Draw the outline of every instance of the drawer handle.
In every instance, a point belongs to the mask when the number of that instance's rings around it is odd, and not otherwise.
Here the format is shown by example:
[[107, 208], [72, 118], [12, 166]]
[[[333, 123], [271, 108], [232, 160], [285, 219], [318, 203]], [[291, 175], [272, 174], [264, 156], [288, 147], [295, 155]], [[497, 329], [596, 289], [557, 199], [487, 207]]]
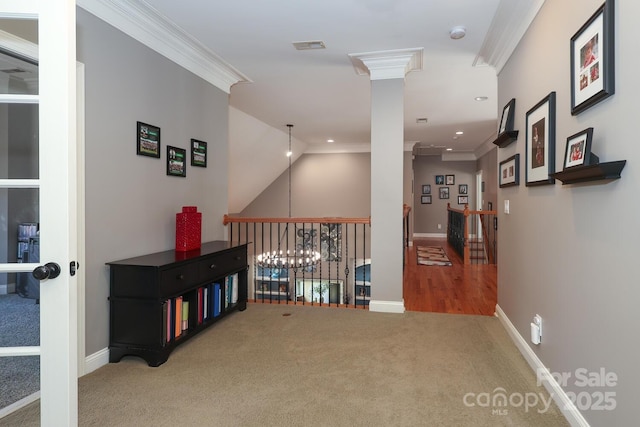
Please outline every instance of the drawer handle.
[[211, 264], [209, 268], [211, 269], [215, 269], [216, 267], [216, 265], [215, 264]]
[[182, 280], [184, 279], [184, 275], [182, 274], [180, 274], [176, 276], [177, 281], [178, 280]]

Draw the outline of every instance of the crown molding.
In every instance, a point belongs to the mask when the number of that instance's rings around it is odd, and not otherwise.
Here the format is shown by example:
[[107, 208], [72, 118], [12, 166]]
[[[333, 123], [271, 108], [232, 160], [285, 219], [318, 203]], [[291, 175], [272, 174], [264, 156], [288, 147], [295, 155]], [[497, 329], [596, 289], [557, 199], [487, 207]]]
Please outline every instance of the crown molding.
[[496, 73], [499, 74], [529, 27], [545, 1], [546, 0], [501, 0], [480, 50], [473, 63], [474, 66], [480, 66], [487, 65], [492, 66], [496, 69]]
[[239, 82], [252, 82], [249, 78], [237, 70], [182, 29], [170, 21], [147, 3], [142, 0], [77, 0], [77, 5], [88, 12], [111, 25], [184, 68], [192, 72], [228, 94], [232, 85]]
[[0, 30], [0, 42], [2, 45], [4, 50], [28, 62], [37, 64], [38, 60], [38, 45], [23, 39], [5, 31]]
[[358, 75], [370, 75], [371, 80], [403, 78], [408, 72], [422, 70], [423, 66], [423, 54], [424, 48], [413, 48], [409, 49], [382, 51], [363, 53], [349, 54], [350, 59]]

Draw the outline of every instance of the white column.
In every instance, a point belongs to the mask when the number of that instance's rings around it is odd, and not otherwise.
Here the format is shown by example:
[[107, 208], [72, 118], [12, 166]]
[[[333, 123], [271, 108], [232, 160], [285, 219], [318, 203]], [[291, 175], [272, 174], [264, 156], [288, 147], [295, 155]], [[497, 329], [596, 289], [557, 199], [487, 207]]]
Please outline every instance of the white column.
[[371, 78], [371, 282], [371, 297], [369, 311], [400, 313], [404, 313], [403, 288], [403, 206], [404, 88], [404, 78], [407, 72], [422, 66], [422, 48], [409, 50], [378, 52], [350, 55], [357, 70], [363, 70], [365, 66]]

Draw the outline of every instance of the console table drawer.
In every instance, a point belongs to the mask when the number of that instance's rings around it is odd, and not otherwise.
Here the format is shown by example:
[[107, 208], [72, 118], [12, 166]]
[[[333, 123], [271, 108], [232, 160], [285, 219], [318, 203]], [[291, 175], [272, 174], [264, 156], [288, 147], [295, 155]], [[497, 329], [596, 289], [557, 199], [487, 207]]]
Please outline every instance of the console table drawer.
[[230, 273], [246, 268], [247, 265], [246, 250], [234, 250], [214, 257], [210, 257], [198, 263], [198, 268], [201, 281], [202, 280], [216, 279], [224, 276]]
[[169, 269], [160, 272], [160, 295], [170, 295], [180, 293], [183, 289], [197, 280], [197, 268], [193, 264]]

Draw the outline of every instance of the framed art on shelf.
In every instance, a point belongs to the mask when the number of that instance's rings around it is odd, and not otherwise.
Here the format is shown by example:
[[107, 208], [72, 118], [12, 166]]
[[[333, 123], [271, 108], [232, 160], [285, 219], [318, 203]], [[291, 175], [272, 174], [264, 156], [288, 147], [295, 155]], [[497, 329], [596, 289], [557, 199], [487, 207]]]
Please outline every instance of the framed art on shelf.
[[564, 164], [563, 168], [565, 169], [577, 166], [589, 165], [593, 161], [592, 157], [597, 158], [592, 155], [591, 150], [593, 128], [590, 127], [567, 138], [567, 141], [564, 160]]
[[615, 90], [614, 67], [614, 0], [607, 0], [572, 37], [570, 45], [571, 83], [571, 114], [576, 115], [614, 94]]
[[468, 204], [468, 196], [458, 196], [458, 204], [461, 205]]
[[201, 141], [195, 139], [191, 139], [191, 166], [202, 167], [207, 167], [207, 142]]
[[161, 146], [160, 137], [160, 128], [156, 126], [151, 125], [137, 121], [137, 149], [136, 153], [139, 155], [160, 158], [160, 150]]
[[525, 150], [526, 160], [525, 164], [526, 186], [545, 185], [554, 183], [555, 179], [549, 175], [555, 172], [555, 135], [556, 131], [555, 120], [556, 111], [555, 106], [556, 92], [551, 92], [526, 113], [526, 145]]
[[[515, 155], [501, 162], [499, 168], [499, 188], [502, 188], [512, 186], [519, 186], [519, 154], [515, 154]], [[489, 210], [493, 210], [490, 207]]]
[[449, 187], [440, 187], [439, 190], [439, 198], [442, 199], [449, 199]]
[[499, 127], [498, 134], [502, 134], [506, 131], [512, 131], [514, 126], [515, 102], [515, 98], [513, 98], [504, 106]]
[[455, 175], [447, 175], [445, 176], [446, 180], [446, 185], [455, 185]]
[[459, 187], [459, 194], [463, 194], [464, 195], [468, 194], [468, 185], [466, 184], [460, 184]]
[[429, 184], [425, 184], [427, 185], [422, 185], [422, 194], [431, 194], [431, 185]]
[[166, 174], [172, 176], [186, 177], [186, 150], [178, 147], [167, 146], [167, 165]]
[[432, 202], [432, 196], [430, 195], [422, 195], [421, 198], [421, 204], [431, 204]]

